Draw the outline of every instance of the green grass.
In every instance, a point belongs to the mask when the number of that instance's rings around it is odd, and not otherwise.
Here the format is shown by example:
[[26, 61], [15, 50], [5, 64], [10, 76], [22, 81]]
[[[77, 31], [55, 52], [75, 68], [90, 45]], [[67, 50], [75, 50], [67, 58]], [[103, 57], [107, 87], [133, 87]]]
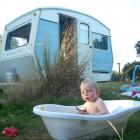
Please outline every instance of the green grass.
[[[40, 117], [37, 116], [32, 113], [32, 107], [30, 106], [19, 107], [13, 106], [5, 106], [7, 107], [2, 107], [2, 109], [0, 111], [1, 115], [0, 116], [0, 133], [6, 127], [14, 127], [19, 128], [19, 140], [26, 139], [28, 140], [35, 139], [34, 136], [35, 134], [37, 138], [38, 137], [45, 134], [47, 138], [48, 137], [49, 137], [46, 133], [44, 125], [41, 120]], [[0, 140], [8, 140], [8, 138], [7, 138], [2, 135], [0, 135]]]
[[[43, 103], [38, 99], [23, 106], [19, 105], [9, 104], [4, 103], [0, 109], [0, 133], [6, 127], [15, 127], [19, 129], [19, 136], [15, 138], [8, 138], [0, 134], [0, 140], [47, 140], [51, 140], [51, 139], [40, 117], [32, 113], [32, 109], [34, 105]], [[136, 140], [140, 139], [140, 132], [139, 134], [140, 126], [140, 111], [138, 111], [129, 118], [126, 129], [124, 133], [124, 140]], [[105, 82], [107, 83], [102, 83], [100, 84], [101, 90], [101, 97], [105, 100], [128, 99], [128, 97], [123, 97], [116, 93], [119, 93], [119, 87], [118, 83]], [[55, 100], [51, 99], [46, 99], [46, 103], [52, 103], [68, 105], [74, 105], [81, 104], [83, 100], [77, 99], [71, 99], [66, 97], [62, 97]], [[117, 136], [114, 136], [110, 137], [103, 137], [96, 139], [99, 140], [119, 140]], [[5, 96], [1, 95], [0, 97], [0, 101], [5, 100], [6, 100]]]

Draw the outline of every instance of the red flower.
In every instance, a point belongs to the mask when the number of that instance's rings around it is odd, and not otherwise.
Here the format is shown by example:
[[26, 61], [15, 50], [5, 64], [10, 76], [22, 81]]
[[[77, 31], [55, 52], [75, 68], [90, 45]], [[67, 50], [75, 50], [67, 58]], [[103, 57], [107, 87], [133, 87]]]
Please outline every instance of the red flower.
[[19, 130], [17, 128], [9, 127], [10, 128], [6, 127], [3, 131], [2, 133], [6, 136], [9, 137], [16, 137], [18, 134]]

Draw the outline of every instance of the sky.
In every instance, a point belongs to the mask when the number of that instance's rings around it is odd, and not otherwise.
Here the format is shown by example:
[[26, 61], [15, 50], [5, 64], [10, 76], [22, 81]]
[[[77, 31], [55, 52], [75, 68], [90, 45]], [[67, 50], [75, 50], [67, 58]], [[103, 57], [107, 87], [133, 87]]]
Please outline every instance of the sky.
[[4, 26], [10, 22], [11, 21], [25, 13], [28, 12], [37, 8], [46, 7], [57, 7], [66, 8], [78, 11], [92, 16], [100, 21], [107, 26], [110, 30], [112, 40], [112, 44], [114, 61], [113, 69], [117, 71], [118, 69], [118, 64], [116, 63], [120, 63], [121, 70], [123, 68], [125, 64], [129, 62], [130, 63], [134, 61], [140, 61], [140, 58], [136, 56], [136, 51], [134, 47], [137, 41], [140, 40], [140, 0], [5, 0], [1, 2], [0, 7], [0, 34], [2, 34], [4, 30]]

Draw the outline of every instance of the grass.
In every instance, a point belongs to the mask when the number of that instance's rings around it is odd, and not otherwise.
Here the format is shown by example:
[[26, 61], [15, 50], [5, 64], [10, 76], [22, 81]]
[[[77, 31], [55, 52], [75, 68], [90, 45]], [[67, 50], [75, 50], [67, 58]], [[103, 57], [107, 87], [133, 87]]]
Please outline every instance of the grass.
[[[32, 113], [32, 109], [34, 105], [42, 103], [42, 102], [43, 101], [38, 99], [31, 102], [28, 102], [24, 105], [7, 104], [5, 102], [0, 109], [0, 133], [6, 127], [10, 127], [12, 126], [18, 128], [19, 128], [19, 136], [15, 138], [12, 138], [12, 140], [51, 140], [51, 139], [40, 117]], [[124, 133], [124, 140], [136, 140], [140, 139], [140, 135], [139, 131], [140, 127], [140, 111], [138, 111], [129, 118], [127, 125], [126, 130]], [[107, 82], [105, 83], [101, 83], [100, 85], [102, 93], [101, 96], [104, 100], [119, 99], [128, 99], [127, 97], [123, 97], [116, 93], [118, 92], [119, 92], [119, 87], [118, 83], [115, 83]], [[52, 103], [68, 105], [77, 105], [82, 103], [83, 102], [79, 99], [75, 99], [68, 97], [63, 97], [55, 99], [52, 98], [46, 99], [44, 103]], [[99, 140], [118, 140], [120, 139], [116, 136], [111, 136], [113, 137], [103, 137], [96, 139]], [[0, 140], [8, 140], [10, 139], [6, 137], [1, 134], [0, 135]], [[1, 95], [0, 97], [0, 101], [4, 100], [7, 98], [5, 96]]]
[[[33, 136], [39, 134], [37, 135], [44, 134], [45, 134], [45, 128], [41, 120], [38, 116], [35, 116], [32, 112], [32, 107], [28, 105], [29, 106], [20, 107], [14, 106], [10, 105], [12, 106], [8, 106], [2, 107], [2, 109], [0, 111], [1, 113], [0, 118], [0, 129], [1, 133], [2, 131], [5, 127], [14, 127], [19, 128], [20, 132], [18, 140], [19, 139], [27, 139], [31, 140]], [[9, 139], [5, 137], [1, 135], [0, 134], [0, 139], [4, 140], [8, 140]], [[49, 137], [48, 135], [47, 137]]]

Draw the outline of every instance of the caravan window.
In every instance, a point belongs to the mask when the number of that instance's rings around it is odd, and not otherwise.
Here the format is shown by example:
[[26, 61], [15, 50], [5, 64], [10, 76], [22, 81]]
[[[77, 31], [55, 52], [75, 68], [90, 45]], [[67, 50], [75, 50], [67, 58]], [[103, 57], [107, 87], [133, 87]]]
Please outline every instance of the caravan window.
[[95, 48], [103, 50], [107, 50], [108, 48], [108, 36], [102, 35], [103, 34], [93, 33], [92, 36], [92, 40], [94, 48]]
[[8, 50], [23, 46], [28, 44], [29, 42], [30, 33], [31, 27], [31, 23], [27, 24], [23, 26], [8, 33], [6, 42], [6, 46], [5, 50]]
[[85, 45], [89, 44], [89, 26], [87, 24], [81, 23], [80, 26], [79, 39], [80, 44], [85, 44]]

